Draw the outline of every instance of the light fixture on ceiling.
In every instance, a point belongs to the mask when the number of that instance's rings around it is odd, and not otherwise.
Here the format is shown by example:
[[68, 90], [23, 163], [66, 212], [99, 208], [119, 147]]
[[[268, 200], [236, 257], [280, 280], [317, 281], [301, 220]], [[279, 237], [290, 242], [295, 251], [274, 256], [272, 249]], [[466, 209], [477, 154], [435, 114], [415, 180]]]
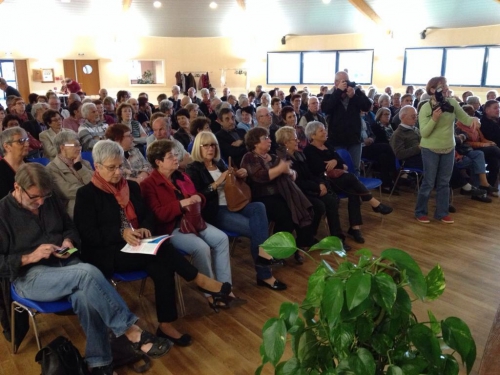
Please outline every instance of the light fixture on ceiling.
[[69, 3], [72, 1], [70, 0], [61, 0], [62, 3]]
[[427, 29], [424, 29], [420, 34], [421, 39], [426, 39], [426, 37]]
[[331, 1], [332, 0], [322, 0], [324, 4], [329, 4]]
[[159, 1], [154, 1], [153, 6], [156, 8], [160, 8], [162, 5], [163, 4]]
[[282, 37], [281, 42], [282, 45], [286, 45], [286, 36], [288, 35], [286, 35]]
[[209, 5], [210, 8], [212, 9], [216, 9], [218, 5], [215, 1], [212, 1]]

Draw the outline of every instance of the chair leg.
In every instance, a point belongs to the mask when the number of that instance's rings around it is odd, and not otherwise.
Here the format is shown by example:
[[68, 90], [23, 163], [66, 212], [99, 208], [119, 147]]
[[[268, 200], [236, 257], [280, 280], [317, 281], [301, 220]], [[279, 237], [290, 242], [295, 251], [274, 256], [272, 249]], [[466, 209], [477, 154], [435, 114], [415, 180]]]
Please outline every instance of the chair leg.
[[15, 305], [13, 301], [11, 304], [11, 338], [12, 350], [13, 354], [16, 354], [18, 349], [15, 344], [15, 315], [16, 311], [15, 310]]
[[394, 183], [389, 196], [389, 200], [391, 198], [396, 187], [402, 173], [402, 170], [399, 170], [399, 172], [395, 182]]
[[232, 237], [230, 245], [230, 256], [233, 257], [234, 257], [235, 245], [236, 245], [237, 237]]
[[36, 316], [37, 312], [33, 312], [32, 310], [21, 304], [15, 301], [13, 301], [11, 305], [11, 336], [12, 348], [13, 354], [16, 354], [18, 349], [15, 344], [15, 315], [18, 309], [26, 311], [29, 315], [33, 328], [38, 348], [38, 350], [41, 350], [41, 341], [40, 341], [38, 329], [35, 316]]
[[179, 308], [179, 316], [182, 317], [186, 314], [185, 304], [184, 301], [180, 278], [178, 274], [176, 272], [175, 274], [176, 294], [177, 296]]

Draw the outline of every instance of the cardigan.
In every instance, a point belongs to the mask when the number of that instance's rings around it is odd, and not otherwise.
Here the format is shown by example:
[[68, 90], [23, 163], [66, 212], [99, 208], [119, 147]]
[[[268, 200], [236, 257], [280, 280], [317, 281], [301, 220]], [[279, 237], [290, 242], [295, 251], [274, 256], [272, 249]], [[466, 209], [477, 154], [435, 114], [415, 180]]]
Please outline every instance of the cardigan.
[[13, 189], [15, 180], [15, 175], [16, 173], [11, 167], [5, 159], [1, 159], [0, 162], [0, 199], [8, 195], [9, 192]]
[[[213, 225], [217, 216], [219, 208], [219, 199], [217, 190], [210, 190], [208, 186], [215, 182], [210, 173], [203, 162], [196, 161], [189, 164], [186, 169], [186, 172], [193, 182], [197, 192], [201, 194], [205, 197], [206, 203], [202, 211], [202, 215], [205, 220], [206, 221]], [[222, 173], [228, 169], [222, 158], [214, 163]]]
[[[156, 220], [156, 224], [154, 230], [154, 235], [171, 234], [175, 228], [183, 212], [175, 191], [167, 182], [166, 177], [165, 179], [156, 168], [141, 184], [142, 195], [149, 210], [153, 213]], [[179, 171], [175, 171], [172, 175], [172, 179], [177, 180], [177, 184], [182, 192], [186, 196], [191, 196], [196, 194], [200, 196], [202, 200], [202, 209], [205, 204], [205, 197], [201, 194], [197, 193], [194, 185], [188, 175]]]
[[432, 108], [430, 102], [425, 103], [421, 108], [418, 116], [420, 133], [422, 138], [420, 143], [422, 147], [433, 150], [444, 149], [454, 149], [455, 145], [454, 130], [455, 117], [465, 125], [469, 127], [472, 123], [472, 118], [468, 116], [466, 112], [462, 109], [457, 101], [451, 97], [445, 100], [455, 108], [454, 113], [443, 112], [436, 123], [432, 118]]
[[[59, 191], [61, 197], [65, 202], [68, 213], [70, 217], [73, 217], [76, 194], [78, 189], [90, 182], [93, 174], [93, 171], [89, 162], [85, 160], [80, 161], [80, 167], [78, 170], [74, 168], [72, 172], [69, 166], [64, 163], [59, 157], [56, 157], [48, 164], [46, 168], [51, 175], [53, 181]], [[78, 175], [82, 181], [77, 178], [74, 173], [78, 174]]]
[[[42, 131], [39, 135], [41, 143], [42, 141], [43, 149], [43, 154], [45, 158], [50, 158], [48, 159], [52, 160], [56, 157], [58, 153], [55, 145], [54, 140], [57, 134], [50, 128], [44, 131]], [[69, 131], [69, 129], [65, 129], [63, 128], [59, 131]]]
[[390, 143], [395, 155], [398, 160], [404, 160], [417, 155], [421, 154], [420, 143], [420, 139], [421, 139], [418, 128], [409, 129], [405, 127], [400, 124], [396, 130], [391, 138]]
[[[121, 208], [113, 194], [105, 192], [91, 182], [77, 190], [74, 212], [74, 222], [81, 236], [82, 243], [81, 248], [81, 255], [84, 260], [94, 265], [102, 271], [104, 275], [108, 277], [114, 273], [114, 258], [126, 244], [121, 232]], [[140, 228], [153, 229], [154, 221], [153, 216], [142, 198], [139, 185], [133, 181], [127, 180], [130, 192], [130, 200], [133, 204]]]

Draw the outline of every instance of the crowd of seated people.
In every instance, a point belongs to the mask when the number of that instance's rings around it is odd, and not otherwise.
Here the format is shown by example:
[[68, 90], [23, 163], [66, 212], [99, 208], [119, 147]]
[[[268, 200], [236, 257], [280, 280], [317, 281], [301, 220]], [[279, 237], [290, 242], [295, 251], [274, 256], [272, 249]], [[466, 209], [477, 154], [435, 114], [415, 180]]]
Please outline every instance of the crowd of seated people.
[[[347, 72], [337, 72], [333, 88], [322, 86], [317, 96], [306, 88], [290, 87], [288, 97], [278, 86], [266, 92], [260, 84], [253, 91], [236, 96], [227, 87], [219, 99], [215, 89], [201, 89], [199, 99], [193, 87], [183, 97], [178, 86], [172, 86], [172, 95], [159, 94], [157, 107], [149, 103], [147, 92], [135, 98], [126, 90], [120, 90], [113, 99], [103, 88], [97, 101], [70, 93], [67, 108], [63, 108], [57, 94], [29, 95], [29, 110], [19, 95], [8, 96], [8, 109], [0, 108], [0, 150], [0, 210], [12, 210], [10, 201], [19, 201], [18, 210], [45, 210], [60, 221], [58, 231], [72, 230], [71, 245], [79, 245], [82, 260], [94, 265], [91, 276], [100, 280], [117, 272], [144, 270], [154, 281], [158, 327], [155, 335], [141, 332], [134, 324], [137, 319], [123, 306], [115, 312], [129, 317], [129, 323], [114, 332], [124, 333], [143, 350], [155, 357], [167, 352], [172, 342], [180, 346], [190, 345], [193, 337], [176, 329], [175, 272], [188, 281], [194, 281], [215, 311], [245, 303], [231, 287], [232, 279], [227, 231], [249, 238], [257, 285], [279, 291], [287, 288], [286, 283], [273, 277], [273, 268], [285, 264], [268, 255], [260, 246], [269, 236], [269, 229], [294, 233], [298, 248], [307, 249], [318, 240], [320, 225], [325, 218], [329, 234], [340, 238], [346, 251], [350, 249], [339, 218], [339, 197], [346, 197], [349, 227], [345, 232], [358, 243], [363, 243], [361, 203], [367, 202], [377, 214], [388, 215], [393, 209], [372, 196], [358, 177], [364, 160], [369, 160], [382, 180], [382, 193], [392, 193], [396, 177], [396, 160], [424, 171], [424, 181], [416, 203], [415, 216], [420, 223], [429, 223], [427, 204], [430, 192], [436, 184], [437, 197], [436, 219], [450, 224], [449, 186], [456, 187], [476, 201], [490, 203], [498, 194], [498, 178], [500, 163], [500, 109], [496, 90], [489, 91], [484, 103], [470, 91], [455, 100], [443, 77], [434, 77], [425, 88], [408, 86], [404, 95], [389, 86], [379, 93], [376, 87], [351, 87]], [[56, 261], [54, 251], [68, 240], [53, 237], [45, 249], [42, 242], [32, 240], [30, 262], [22, 265], [20, 274], [12, 275], [16, 286], [28, 296], [37, 294], [23, 285], [32, 263]], [[238, 212], [228, 210], [224, 187], [229, 168], [234, 168], [235, 176], [249, 184], [252, 192], [251, 202]], [[119, 251], [125, 244], [136, 245], [140, 239], [158, 234], [175, 234], [161, 248], [156, 257], [127, 254]], [[207, 228], [197, 233], [182, 233], [180, 223], [187, 206], [198, 203]], [[88, 364], [96, 374], [110, 374], [106, 343], [98, 342], [103, 354], [99, 359], [90, 349]], [[436, 88], [441, 88], [454, 113], [448, 113], [438, 106]], [[48, 167], [26, 167], [29, 157], [49, 158]], [[339, 148], [347, 150], [354, 167], [351, 171], [338, 153]], [[78, 254], [65, 259], [64, 267], [81, 266]], [[65, 293], [78, 304], [74, 291], [59, 291], [55, 293]], [[93, 164], [84, 159], [82, 152], [92, 152]], [[297, 264], [303, 264], [303, 258], [299, 251], [293, 255]], [[7, 224], [0, 221], [0, 231], [10, 231]], [[92, 334], [93, 327], [84, 325], [85, 333]], [[0, 249], [13, 255], [18, 249]], [[110, 298], [121, 301], [120, 297], [114, 291]], [[63, 211], [54, 208], [57, 199]], [[85, 320], [84, 313], [77, 309], [77, 314]], [[191, 265], [184, 256], [191, 256]], [[113, 324], [111, 320], [99, 324]]]

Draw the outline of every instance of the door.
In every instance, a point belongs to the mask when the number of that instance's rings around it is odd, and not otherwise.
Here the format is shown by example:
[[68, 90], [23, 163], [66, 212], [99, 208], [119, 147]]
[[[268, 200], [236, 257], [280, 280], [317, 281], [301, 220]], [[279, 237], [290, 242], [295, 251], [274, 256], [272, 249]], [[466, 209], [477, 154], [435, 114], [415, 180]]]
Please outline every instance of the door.
[[87, 95], [98, 95], [100, 88], [100, 80], [98, 64], [98, 60], [64, 60], [63, 63], [65, 77], [71, 78], [80, 83], [82, 90]]
[[27, 64], [27, 60], [15, 60], [15, 68], [16, 72], [17, 88], [20, 93], [22, 97], [27, 103], [28, 97], [30, 93], [29, 80]]

